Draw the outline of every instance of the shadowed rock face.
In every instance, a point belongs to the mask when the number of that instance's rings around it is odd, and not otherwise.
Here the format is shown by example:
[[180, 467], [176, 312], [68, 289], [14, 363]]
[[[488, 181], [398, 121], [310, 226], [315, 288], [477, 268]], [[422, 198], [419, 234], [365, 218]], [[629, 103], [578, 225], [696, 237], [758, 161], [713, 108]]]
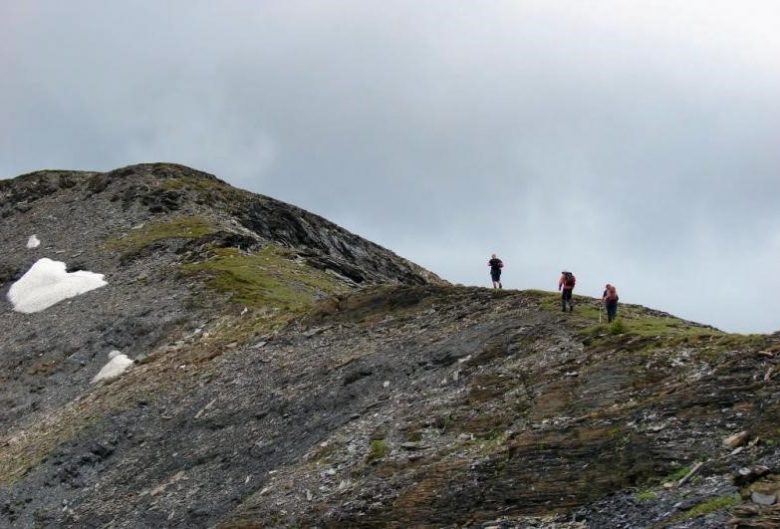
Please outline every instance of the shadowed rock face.
[[[45, 256], [106, 275], [108, 286], [34, 314], [17, 314], [3, 301], [0, 343], [0, 527], [218, 527], [222, 528], [293, 527], [524, 527], [552, 528], [725, 527], [732, 515], [737, 527], [769, 527], [777, 512], [746, 500], [755, 489], [766, 500], [780, 473], [777, 370], [780, 336], [734, 336], [637, 306], [621, 306], [622, 327], [598, 325], [597, 304], [583, 297], [572, 315], [559, 314], [555, 294], [452, 287], [423, 269], [310, 213], [277, 201], [232, 188], [210, 175], [175, 165], [149, 164], [103, 173], [45, 171], [1, 182], [0, 280], [3, 292], [37, 259]], [[114, 348], [137, 361], [119, 378], [108, 383], [89, 384]], [[742, 430], [749, 445], [724, 447], [723, 439]], [[24, 248], [33, 232], [43, 241], [37, 250]], [[683, 484], [676, 484], [698, 461], [705, 463]], [[739, 474], [760, 464], [765, 471]]]

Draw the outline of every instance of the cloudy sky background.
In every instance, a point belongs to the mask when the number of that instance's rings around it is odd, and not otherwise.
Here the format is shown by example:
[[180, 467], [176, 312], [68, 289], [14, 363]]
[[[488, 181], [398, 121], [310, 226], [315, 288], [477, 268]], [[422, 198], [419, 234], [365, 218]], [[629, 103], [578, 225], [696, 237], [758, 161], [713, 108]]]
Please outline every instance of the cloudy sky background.
[[644, 304], [736, 332], [780, 330], [780, 3], [773, 1], [666, 0], [532, 1], [235, 1], [0, 1], [0, 178], [43, 168], [106, 170], [145, 161], [172, 161], [209, 171], [233, 184], [300, 205], [377, 242], [457, 283], [489, 285], [486, 260], [493, 251], [506, 261], [505, 287], [554, 289], [562, 267], [575, 271], [581, 294], [599, 295], [606, 281], [617, 284], [623, 301]]

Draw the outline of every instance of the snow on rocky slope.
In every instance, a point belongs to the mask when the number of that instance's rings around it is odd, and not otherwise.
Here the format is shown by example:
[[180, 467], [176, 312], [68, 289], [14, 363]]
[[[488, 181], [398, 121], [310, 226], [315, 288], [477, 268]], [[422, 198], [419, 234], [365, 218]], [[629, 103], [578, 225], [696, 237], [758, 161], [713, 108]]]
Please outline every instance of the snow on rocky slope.
[[107, 284], [102, 275], [87, 271], [66, 272], [66, 263], [45, 258], [41, 258], [17, 281], [12, 284], [8, 291], [7, 298], [13, 305], [14, 310], [24, 313], [40, 312], [66, 299], [80, 295], [104, 286]]

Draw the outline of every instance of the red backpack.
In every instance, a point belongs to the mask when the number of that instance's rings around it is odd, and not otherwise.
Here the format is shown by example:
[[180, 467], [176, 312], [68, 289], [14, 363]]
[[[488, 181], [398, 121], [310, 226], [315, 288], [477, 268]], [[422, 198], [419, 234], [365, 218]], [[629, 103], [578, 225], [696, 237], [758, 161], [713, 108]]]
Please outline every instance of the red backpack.
[[606, 289], [606, 300], [609, 301], [617, 301], [618, 299], [618, 295], [615, 286], [611, 286]]
[[576, 280], [575, 276], [570, 272], [565, 272], [564, 275], [564, 286], [568, 288], [572, 288], [575, 286]]

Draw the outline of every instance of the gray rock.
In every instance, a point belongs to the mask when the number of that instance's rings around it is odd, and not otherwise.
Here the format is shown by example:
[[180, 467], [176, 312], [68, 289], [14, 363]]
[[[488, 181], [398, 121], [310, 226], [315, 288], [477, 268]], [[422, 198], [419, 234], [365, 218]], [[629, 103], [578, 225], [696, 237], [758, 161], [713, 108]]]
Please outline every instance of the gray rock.
[[775, 492], [769, 493], [755, 491], [751, 493], [751, 501], [756, 504], [768, 506], [773, 505], [777, 502], [777, 493]]

